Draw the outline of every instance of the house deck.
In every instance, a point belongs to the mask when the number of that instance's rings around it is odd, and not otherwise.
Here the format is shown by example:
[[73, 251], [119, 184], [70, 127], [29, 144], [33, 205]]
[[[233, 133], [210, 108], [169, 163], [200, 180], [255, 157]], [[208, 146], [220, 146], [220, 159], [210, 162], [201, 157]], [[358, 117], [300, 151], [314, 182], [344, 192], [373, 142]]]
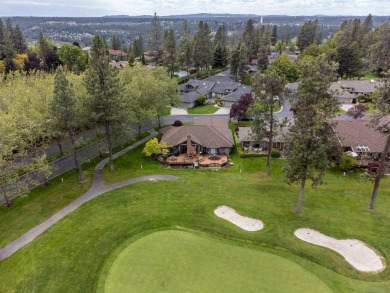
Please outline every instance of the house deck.
[[172, 156], [167, 158], [165, 162], [166, 164], [171, 165], [192, 165], [197, 162], [200, 167], [220, 167], [225, 165], [228, 161], [228, 156], [226, 155], [211, 156], [197, 153], [197, 154], [192, 156], [185, 154], [181, 154], [178, 156]]

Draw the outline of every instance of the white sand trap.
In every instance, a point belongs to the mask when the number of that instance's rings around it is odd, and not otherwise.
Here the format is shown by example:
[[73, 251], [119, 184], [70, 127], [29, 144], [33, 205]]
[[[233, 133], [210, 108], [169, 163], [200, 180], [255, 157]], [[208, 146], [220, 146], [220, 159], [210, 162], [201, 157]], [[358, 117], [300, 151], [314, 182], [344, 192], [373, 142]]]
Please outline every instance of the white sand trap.
[[348, 262], [356, 269], [363, 272], [377, 272], [381, 271], [385, 268], [385, 264], [381, 257], [371, 248], [360, 240], [350, 239], [339, 240], [325, 235], [315, 230], [304, 228], [300, 228], [294, 232], [295, 236], [304, 241], [321, 246], [334, 250], [343, 256], [347, 262]]
[[262, 230], [264, 226], [261, 220], [246, 217], [244, 216], [239, 215], [235, 210], [227, 206], [221, 206], [216, 209], [215, 209], [214, 213], [219, 217], [229, 221], [230, 222], [244, 230], [249, 231], [257, 231]]

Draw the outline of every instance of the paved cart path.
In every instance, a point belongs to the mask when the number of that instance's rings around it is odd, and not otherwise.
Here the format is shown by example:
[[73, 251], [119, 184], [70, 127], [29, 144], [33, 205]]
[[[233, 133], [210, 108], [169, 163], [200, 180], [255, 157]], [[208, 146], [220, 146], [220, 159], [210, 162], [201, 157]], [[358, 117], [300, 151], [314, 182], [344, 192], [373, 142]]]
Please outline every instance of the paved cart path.
[[[140, 182], [147, 181], [163, 180], [166, 181], [173, 181], [177, 180], [177, 177], [168, 175], [152, 175], [139, 177], [127, 180], [117, 183], [105, 186], [102, 171], [104, 167], [108, 162], [110, 158], [106, 158], [97, 164], [94, 170], [94, 176], [92, 185], [88, 191], [80, 197], [42, 223], [36, 226], [0, 250], [0, 261], [4, 260], [36, 238], [60, 220], [75, 210], [83, 204], [98, 196], [107, 192], [113, 190], [129, 185]], [[122, 155], [144, 143], [158, 134], [152, 130], [149, 136], [126, 148], [118, 152], [113, 155], [114, 159]]]

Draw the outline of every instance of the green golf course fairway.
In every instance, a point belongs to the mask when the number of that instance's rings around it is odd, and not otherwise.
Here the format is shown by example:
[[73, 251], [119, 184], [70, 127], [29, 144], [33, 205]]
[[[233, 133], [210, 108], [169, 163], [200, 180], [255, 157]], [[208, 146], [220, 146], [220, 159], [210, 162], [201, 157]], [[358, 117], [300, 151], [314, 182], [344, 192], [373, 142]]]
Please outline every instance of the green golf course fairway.
[[329, 288], [317, 277], [299, 265], [285, 258], [265, 252], [249, 248], [234, 246], [188, 232], [169, 230], [150, 234], [130, 244], [113, 259], [107, 274], [103, 274], [99, 283], [104, 285], [104, 292], [108, 293], [125, 292], [242, 292], [244, 287], [246, 292], [332, 292]]

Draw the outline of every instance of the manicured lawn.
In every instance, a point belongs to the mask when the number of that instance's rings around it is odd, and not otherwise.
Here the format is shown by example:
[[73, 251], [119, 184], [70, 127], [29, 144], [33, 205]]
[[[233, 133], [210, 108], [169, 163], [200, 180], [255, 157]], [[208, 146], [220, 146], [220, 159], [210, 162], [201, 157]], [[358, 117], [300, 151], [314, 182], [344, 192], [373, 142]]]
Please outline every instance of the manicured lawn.
[[363, 78], [363, 79], [367, 80], [371, 80], [371, 79], [375, 80], [379, 78], [379, 77], [376, 73], [370, 72], [369, 72], [365, 74]]
[[241, 247], [202, 237], [193, 233], [172, 230], [157, 232], [146, 236], [132, 243], [122, 251], [113, 259], [113, 263], [106, 263], [110, 267], [107, 275], [103, 274], [99, 283], [98, 292], [114, 293], [119, 292], [301, 292], [331, 292], [320, 279], [294, 262], [279, 256], [259, 250]]
[[211, 105], [204, 105], [206, 106], [202, 106], [191, 108], [190, 108], [187, 110], [188, 114], [212, 114], [216, 112], [219, 108], [215, 107]]
[[[165, 169], [160, 163], [152, 161], [141, 154], [142, 146], [115, 161], [116, 173], [104, 172], [106, 181], [114, 182], [147, 174], [170, 174], [180, 177], [176, 182], [142, 182], [107, 193], [85, 204], [55, 225], [38, 238], [0, 264], [0, 274], [5, 281], [0, 286], [2, 292], [94, 292], [100, 288], [120, 252], [129, 249], [137, 248], [137, 242], [143, 245], [153, 245], [156, 241], [153, 232], [172, 230], [190, 232], [184, 239], [170, 238], [171, 232], [164, 232], [165, 243], [187, 241], [210, 246], [209, 254], [199, 255], [203, 260], [208, 255], [212, 264], [213, 254], [231, 252], [233, 259], [225, 264], [233, 270], [231, 264], [243, 257], [248, 258], [280, 256], [285, 260], [285, 266], [280, 265], [280, 270], [270, 269], [269, 273], [278, 274], [279, 278], [276, 282], [282, 283], [284, 266], [288, 270], [296, 264], [297, 270], [296, 279], [303, 278], [309, 272], [334, 292], [390, 292], [390, 269], [375, 275], [361, 273], [355, 270], [338, 254], [327, 249], [306, 243], [296, 238], [293, 233], [297, 228], [308, 227], [337, 238], [354, 238], [362, 240], [377, 250], [389, 265], [390, 259], [390, 197], [390, 178], [383, 178], [376, 205], [376, 212], [369, 212], [367, 208], [373, 185], [361, 183], [359, 174], [353, 174], [343, 177], [339, 171], [329, 170], [325, 185], [312, 189], [307, 185], [301, 216], [292, 213], [298, 197], [299, 187], [285, 185], [281, 170], [284, 160], [272, 160], [272, 178], [265, 175], [265, 158], [239, 158], [233, 154], [234, 167], [228, 169], [210, 170], [177, 170]], [[50, 203], [51, 196], [45, 201], [48, 190], [42, 190], [39, 194], [40, 202], [31, 196], [31, 214], [26, 216], [19, 212], [12, 216], [13, 220], [9, 223], [7, 215], [1, 217], [2, 237], [10, 237], [15, 229], [27, 229], [29, 217], [37, 222], [42, 207]], [[213, 210], [220, 205], [229, 205], [242, 215], [261, 219], [265, 225], [264, 230], [252, 233], [246, 232], [215, 216]], [[202, 263], [186, 254], [194, 265], [193, 272], [203, 271]], [[259, 283], [267, 284], [269, 276], [264, 273], [264, 277], [259, 276]], [[20, 201], [19, 206], [27, 214], [28, 208], [22, 208], [26, 203]], [[17, 215], [24, 219], [18, 228]], [[41, 208], [33, 209], [35, 202], [40, 203]], [[185, 253], [183, 245], [175, 251]], [[156, 287], [169, 280], [164, 277]], [[239, 291], [247, 292], [244, 284]], [[182, 277], [192, 275], [187, 270]], [[42, 218], [50, 216], [48, 210]], [[211, 287], [209, 292], [219, 291]], [[168, 249], [165, 244], [160, 249]], [[141, 258], [132, 261], [140, 262]], [[262, 265], [259, 261], [259, 271]], [[282, 264], [282, 260], [275, 262]]]
[[[79, 183], [79, 174], [75, 171], [69, 171], [52, 180], [50, 187], [38, 187], [32, 190], [28, 193], [15, 198], [15, 205], [9, 209], [4, 208], [0, 206], [0, 248], [16, 239], [24, 233], [42, 222], [85, 193], [91, 185], [93, 176], [93, 172], [95, 165], [103, 158], [96, 158], [87, 163], [83, 163], [83, 168], [87, 181], [86, 183]], [[122, 146], [125, 147], [134, 143], [150, 134], [149, 132], [145, 132], [138, 138], [130, 140]], [[120, 147], [114, 149], [114, 152], [119, 151]]]
[[[50, 187], [38, 187], [26, 194], [18, 197], [14, 199], [15, 205], [8, 209], [0, 206], [0, 247], [3, 247], [17, 238], [35, 226], [39, 224], [86, 192], [90, 187], [93, 174], [93, 168], [92, 163], [97, 164], [97, 160], [87, 165], [83, 164], [87, 182], [80, 185], [77, 171], [69, 171], [52, 180]], [[60, 181], [62, 177], [63, 182]]]

